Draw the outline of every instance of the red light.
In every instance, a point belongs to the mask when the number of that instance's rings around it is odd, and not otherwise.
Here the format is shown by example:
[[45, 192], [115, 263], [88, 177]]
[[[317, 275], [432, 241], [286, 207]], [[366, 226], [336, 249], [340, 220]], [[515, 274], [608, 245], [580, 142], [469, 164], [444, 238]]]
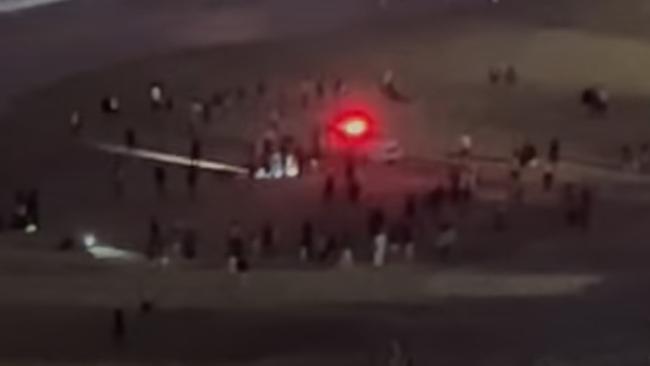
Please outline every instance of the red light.
[[358, 140], [366, 138], [371, 133], [372, 123], [370, 117], [363, 113], [359, 112], [347, 112], [338, 117], [334, 122], [334, 129], [343, 139], [350, 140]]
[[368, 120], [358, 117], [353, 117], [342, 121], [340, 125], [339, 124], [339, 129], [350, 138], [355, 138], [360, 137], [364, 135], [368, 132], [369, 128], [369, 124]]
[[337, 149], [341, 149], [346, 150], [351, 148], [356, 150], [363, 149], [366, 144], [371, 141], [376, 133], [376, 128], [375, 121], [365, 112], [358, 110], [347, 110], [334, 117], [329, 126], [329, 130], [328, 139], [330, 147]]

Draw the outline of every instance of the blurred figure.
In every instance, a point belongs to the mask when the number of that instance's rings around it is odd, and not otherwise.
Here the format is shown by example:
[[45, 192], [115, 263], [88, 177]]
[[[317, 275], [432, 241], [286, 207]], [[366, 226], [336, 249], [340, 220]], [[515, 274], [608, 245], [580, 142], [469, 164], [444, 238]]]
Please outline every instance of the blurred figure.
[[448, 262], [450, 258], [452, 248], [456, 243], [458, 239], [458, 235], [454, 225], [446, 222], [440, 225], [440, 232], [436, 242], [436, 246], [439, 256], [440, 260], [443, 262]]
[[155, 259], [163, 254], [163, 240], [160, 225], [156, 217], [151, 217], [149, 225], [149, 238], [147, 252], [147, 257], [150, 259]]
[[201, 141], [197, 138], [192, 138], [191, 144], [190, 147], [190, 158], [194, 164], [198, 163], [199, 159], [200, 161], [202, 157], [202, 148]]
[[69, 125], [73, 136], [77, 136], [79, 135], [81, 131], [83, 126], [80, 113], [78, 110], [74, 110], [70, 115], [69, 120]]
[[462, 134], [459, 139], [460, 148], [459, 152], [459, 156], [462, 158], [466, 158], [471, 156], [473, 145], [473, 140], [471, 135], [467, 134]]
[[266, 221], [262, 228], [261, 235], [261, 246], [262, 256], [269, 257], [273, 255], [275, 251], [276, 231], [273, 225], [270, 221]]
[[299, 255], [301, 262], [306, 262], [311, 261], [313, 257], [314, 237], [314, 229], [312, 223], [308, 220], [303, 223], [301, 232], [300, 251]]
[[165, 196], [166, 192], [166, 172], [164, 167], [160, 165], [158, 165], [154, 167], [154, 179], [155, 183], [156, 191], [159, 197], [161, 197]]
[[504, 78], [505, 82], [509, 85], [515, 85], [518, 81], [518, 74], [514, 66], [512, 65], [507, 65], [505, 68], [504, 74]]
[[555, 165], [560, 162], [560, 143], [559, 139], [555, 138], [554, 138], [549, 142], [548, 159], [549, 163]]
[[159, 82], [153, 82], [150, 84], [149, 93], [150, 103], [152, 110], [156, 111], [161, 110], [164, 106], [165, 101], [164, 100], [163, 85]]
[[126, 328], [124, 316], [124, 311], [120, 308], [115, 308], [113, 311], [113, 320], [112, 331], [113, 341], [117, 344], [122, 344], [124, 341], [126, 333]]
[[544, 167], [544, 170], [542, 178], [542, 183], [543, 189], [545, 192], [549, 192], [553, 187], [555, 180], [555, 171], [554, 167], [550, 164], [546, 164]]
[[244, 242], [242, 230], [238, 221], [234, 220], [231, 223], [228, 229], [227, 242], [227, 255], [229, 272], [236, 273], [245, 272], [248, 268], [246, 260], [245, 262]]
[[137, 147], [137, 143], [136, 134], [135, 130], [131, 127], [129, 127], [125, 129], [124, 136], [124, 142], [127, 148], [132, 149], [138, 148]]
[[383, 230], [379, 230], [373, 238], [373, 254], [372, 261], [373, 267], [378, 268], [385, 266], [387, 252], [388, 248], [388, 236]]
[[101, 109], [104, 114], [109, 115], [116, 115], [120, 113], [121, 109], [120, 101], [119, 101], [118, 97], [117, 97], [113, 95], [109, 95], [111, 96], [104, 97], [101, 102]]
[[190, 194], [190, 198], [194, 198], [196, 197], [196, 193], [198, 180], [199, 171], [197, 167], [195, 166], [191, 166], [187, 168], [187, 171], [186, 180], [189, 196]]
[[609, 93], [603, 88], [599, 86], [588, 87], [582, 90], [581, 99], [582, 104], [586, 106], [593, 114], [598, 115], [604, 115], [608, 111], [609, 107]]

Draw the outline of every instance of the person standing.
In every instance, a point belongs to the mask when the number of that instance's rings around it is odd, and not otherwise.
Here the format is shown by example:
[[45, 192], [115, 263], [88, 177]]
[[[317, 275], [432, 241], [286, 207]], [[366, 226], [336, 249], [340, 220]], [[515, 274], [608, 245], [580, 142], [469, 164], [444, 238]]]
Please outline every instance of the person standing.
[[149, 225], [149, 236], [148, 243], [146, 251], [147, 256], [150, 260], [156, 258], [162, 254], [162, 236], [160, 226], [156, 218], [157, 217], [151, 217]]
[[202, 157], [202, 147], [201, 142], [198, 138], [194, 137], [191, 142], [190, 151], [190, 158], [193, 164], [197, 164]]
[[373, 238], [373, 246], [374, 244], [373, 253], [373, 265], [376, 269], [384, 266], [386, 261], [386, 256], [388, 248], [388, 237], [384, 230], [381, 228]]
[[549, 144], [548, 156], [548, 160], [550, 164], [555, 165], [560, 162], [560, 142], [558, 138], [552, 138]]
[[549, 192], [553, 187], [555, 179], [555, 175], [554, 166], [550, 164], [546, 164], [544, 167], [544, 170], [542, 178], [543, 189], [545, 192]]
[[458, 239], [458, 235], [456, 230], [453, 224], [445, 222], [440, 227], [440, 232], [436, 242], [436, 246], [439, 256], [440, 260], [443, 262], [448, 262], [450, 258], [452, 249], [455, 245]]
[[154, 179], [157, 193], [159, 197], [161, 197], [165, 196], [166, 192], [166, 172], [163, 166], [159, 165], [157, 165], [154, 169]]
[[239, 273], [242, 269], [243, 264], [245, 268], [244, 257], [244, 243], [242, 230], [239, 222], [235, 220], [236, 221], [232, 221], [228, 229], [227, 244], [227, 254], [229, 271], [232, 273]]
[[119, 345], [123, 343], [125, 338], [126, 332], [126, 327], [125, 323], [124, 312], [122, 308], [115, 308], [113, 311], [113, 317], [112, 334], [114, 342]]
[[302, 228], [301, 238], [300, 245], [300, 258], [301, 262], [306, 262], [311, 261], [313, 257], [314, 237], [314, 229], [311, 221], [308, 220], [303, 223]]
[[261, 237], [261, 248], [263, 256], [268, 257], [272, 256], [275, 250], [276, 233], [273, 225], [270, 221], [266, 221], [262, 228]]
[[192, 199], [196, 197], [196, 193], [198, 180], [199, 169], [195, 166], [189, 166], [187, 169], [186, 181], [189, 195]]
[[136, 134], [135, 130], [131, 127], [127, 127], [124, 133], [124, 141], [127, 148], [132, 150], [136, 148], [137, 146]]

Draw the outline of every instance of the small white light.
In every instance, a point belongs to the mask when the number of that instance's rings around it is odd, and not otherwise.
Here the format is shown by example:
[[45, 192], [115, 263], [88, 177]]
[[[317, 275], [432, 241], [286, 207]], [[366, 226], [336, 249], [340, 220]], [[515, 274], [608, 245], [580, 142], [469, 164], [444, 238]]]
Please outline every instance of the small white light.
[[84, 246], [88, 248], [93, 246], [96, 245], [97, 241], [96, 237], [92, 234], [86, 234], [85, 236], [84, 234], [83, 240]]
[[30, 234], [31, 234], [35, 233], [38, 229], [37, 225], [33, 224], [35, 223], [29, 223], [24, 229], [25, 233]]

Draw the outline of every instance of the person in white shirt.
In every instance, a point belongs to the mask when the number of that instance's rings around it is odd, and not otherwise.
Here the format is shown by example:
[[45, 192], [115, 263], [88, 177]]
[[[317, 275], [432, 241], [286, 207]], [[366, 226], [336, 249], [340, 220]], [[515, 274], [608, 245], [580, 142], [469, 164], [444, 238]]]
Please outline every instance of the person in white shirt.
[[381, 231], [374, 237], [373, 265], [374, 267], [379, 268], [385, 265], [388, 243], [388, 238], [385, 232]]

